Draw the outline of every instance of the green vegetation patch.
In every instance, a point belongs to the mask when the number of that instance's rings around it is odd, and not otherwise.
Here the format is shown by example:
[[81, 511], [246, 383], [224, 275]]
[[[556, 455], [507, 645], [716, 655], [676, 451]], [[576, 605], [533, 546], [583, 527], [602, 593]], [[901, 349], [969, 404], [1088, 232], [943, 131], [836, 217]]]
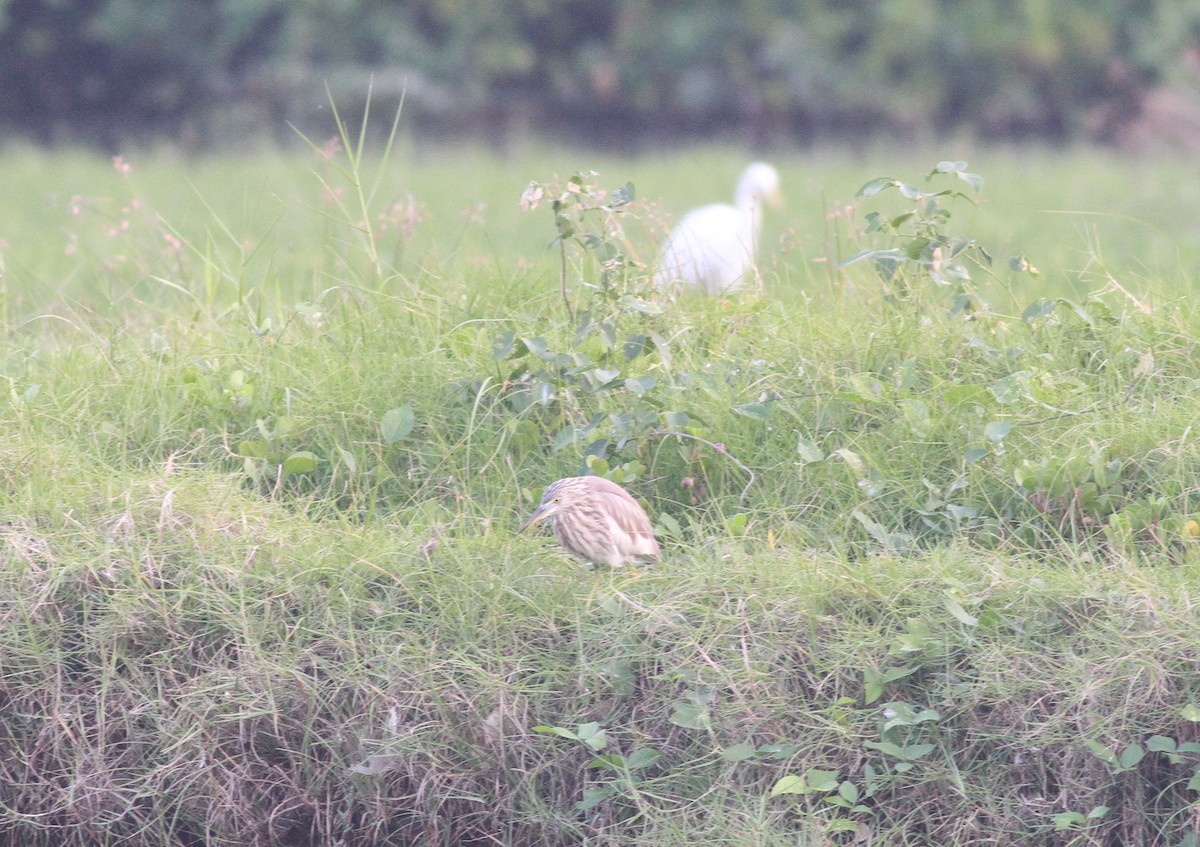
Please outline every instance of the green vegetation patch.
[[[132, 215], [110, 235], [93, 220], [6, 247], [0, 529], [0, 830], [19, 844], [618, 843], [1193, 844], [1200, 763], [1197, 585], [1200, 472], [1193, 450], [1200, 322], [1190, 296], [1127, 272], [1136, 256], [1114, 256], [1101, 277], [1069, 275], [1040, 257], [1062, 245], [1061, 233], [1012, 251], [975, 233], [992, 176], [951, 160], [902, 178], [861, 173], [821, 232], [795, 227], [792, 253], [766, 247], [762, 290], [734, 299], [667, 298], [648, 285], [663, 212], [623, 175], [536, 172], [478, 198], [524, 238], [496, 243], [453, 196], [397, 209], [390, 173], [347, 138], [314, 151], [309, 200], [261, 213], [208, 200], [196, 216]], [[665, 559], [647, 572], [583, 568], [547, 538], [514, 533], [547, 482], [589, 470], [615, 478], [648, 506]], [[531, 178], [543, 192], [523, 216], [517, 204]], [[454, 181], [444, 165], [423, 178]]]

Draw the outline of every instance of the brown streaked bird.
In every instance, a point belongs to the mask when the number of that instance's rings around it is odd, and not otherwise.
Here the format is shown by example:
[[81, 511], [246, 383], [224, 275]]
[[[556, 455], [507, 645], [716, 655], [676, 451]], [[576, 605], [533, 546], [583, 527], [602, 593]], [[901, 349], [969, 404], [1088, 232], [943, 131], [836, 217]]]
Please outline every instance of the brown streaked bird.
[[598, 475], [561, 478], [547, 486], [537, 509], [520, 529], [521, 533], [543, 520], [549, 520], [558, 539], [567, 551], [578, 558], [615, 567], [637, 561], [658, 561], [660, 553], [649, 519], [640, 505], [624, 488]]

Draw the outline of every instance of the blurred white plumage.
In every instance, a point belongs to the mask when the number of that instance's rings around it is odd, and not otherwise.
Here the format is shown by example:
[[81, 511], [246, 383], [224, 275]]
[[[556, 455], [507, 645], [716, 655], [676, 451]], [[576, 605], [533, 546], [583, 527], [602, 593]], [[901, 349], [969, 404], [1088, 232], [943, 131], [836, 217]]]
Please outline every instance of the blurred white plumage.
[[756, 161], [744, 171], [737, 185], [734, 205], [712, 204], [692, 210], [683, 217], [662, 246], [659, 268], [655, 276], [655, 284], [666, 289], [682, 285], [711, 296], [735, 292], [744, 285], [753, 272], [764, 200], [776, 204], [780, 200], [778, 172], [771, 165]]

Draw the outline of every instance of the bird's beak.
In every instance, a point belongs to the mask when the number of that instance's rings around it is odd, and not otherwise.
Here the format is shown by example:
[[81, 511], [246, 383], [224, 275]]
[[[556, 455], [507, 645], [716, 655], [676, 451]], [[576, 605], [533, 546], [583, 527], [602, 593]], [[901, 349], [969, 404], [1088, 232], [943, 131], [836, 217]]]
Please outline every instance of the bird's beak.
[[531, 516], [520, 528], [517, 532], [522, 533], [542, 520], [546, 515], [548, 511], [544, 508], [539, 506], [539, 507]]

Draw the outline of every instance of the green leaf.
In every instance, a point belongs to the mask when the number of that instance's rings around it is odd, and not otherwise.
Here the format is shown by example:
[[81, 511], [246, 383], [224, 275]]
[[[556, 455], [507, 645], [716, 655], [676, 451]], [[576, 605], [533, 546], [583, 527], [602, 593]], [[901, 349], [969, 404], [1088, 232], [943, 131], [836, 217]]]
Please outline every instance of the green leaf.
[[896, 187], [901, 185], [900, 181], [892, 178], [881, 178], [873, 179], [864, 184], [856, 193], [856, 196], [865, 197], [871, 197], [890, 187]]
[[1063, 831], [1072, 829], [1085, 821], [1084, 817], [1081, 813], [1072, 811], [1055, 814], [1052, 819], [1054, 822], [1054, 827], [1056, 831]]
[[771, 404], [758, 402], [732, 406], [732, 411], [737, 414], [757, 421], [764, 422], [768, 419]]
[[590, 810], [605, 800], [613, 796], [616, 792], [616, 788], [610, 784], [598, 787], [592, 787], [585, 790], [583, 798], [575, 803], [576, 809], [582, 811]]
[[258, 459], [267, 459], [271, 454], [271, 450], [269, 444], [263, 440], [246, 440], [237, 443], [237, 454], [245, 458]]
[[1198, 707], [1194, 704], [1189, 703], [1180, 710], [1180, 716], [1186, 720], [1193, 722], [1200, 722], [1200, 707]]
[[555, 726], [538, 725], [533, 727], [533, 731], [544, 734], [551, 734], [571, 740], [580, 740], [577, 734], [564, 728]]
[[284, 476], [309, 473], [315, 470], [317, 466], [317, 458], [314, 453], [307, 451], [297, 451], [288, 456], [282, 464], [282, 471]]
[[778, 780], [771, 790], [769, 796], [772, 797], [783, 795], [800, 795], [812, 793], [812, 789], [808, 787], [803, 777], [793, 774], [789, 774]]
[[1153, 735], [1146, 739], [1145, 745], [1148, 750], [1155, 752], [1175, 753], [1177, 749], [1177, 743], [1174, 738], [1158, 735]]
[[1200, 792], [1200, 766], [1198, 766], [1186, 786], [1188, 790], [1196, 791]]
[[985, 427], [985, 436], [990, 440], [997, 443], [1002, 441], [1009, 434], [1012, 425], [1010, 421], [991, 421]]
[[983, 178], [979, 174], [962, 171], [956, 173], [957, 177], [970, 185], [974, 192], [978, 193], [983, 188]]
[[1141, 762], [1145, 755], [1145, 750], [1138, 742], [1130, 742], [1120, 753], [1118, 759], [1119, 763], [1122, 768], [1132, 768]]
[[615, 369], [610, 369], [596, 368], [589, 373], [595, 381], [598, 387], [604, 387], [618, 378], [621, 372]]
[[845, 818], [832, 818], [825, 828], [825, 833], [848, 832], [853, 832], [858, 830], [859, 826], [855, 821]]
[[805, 775], [805, 779], [809, 786], [815, 791], [824, 791], [828, 792], [837, 790], [839, 786], [839, 771], [832, 771], [814, 768], [810, 768]]
[[906, 754], [905, 749], [892, 742], [886, 741], [879, 742], [865, 741], [862, 745], [868, 748], [877, 750], [880, 752], [897, 759], [906, 759]]
[[590, 769], [600, 769], [618, 771], [626, 769], [626, 762], [625, 758], [618, 754], [604, 754], [593, 759], [585, 766]]
[[1119, 765], [1117, 755], [1111, 750], [1104, 745], [1092, 739], [1085, 740], [1085, 746], [1098, 758], [1110, 766], [1115, 767]]
[[642, 397], [649, 391], [653, 389], [657, 383], [656, 377], [649, 375], [636, 378], [627, 378], [624, 383], [626, 388], [638, 397]]
[[516, 351], [515, 337], [515, 333], [510, 331], [503, 334], [494, 339], [492, 346], [492, 356], [495, 361], [502, 361], [513, 356]]
[[930, 174], [932, 176], [941, 173], [957, 173], [963, 171], [967, 166], [967, 162], [959, 160], [952, 161], [948, 160], [943, 160], [938, 163]]
[[549, 358], [553, 358], [553, 354], [549, 352], [549, 343], [544, 339], [539, 337], [527, 338], [523, 338], [519, 339], [527, 351], [536, 357], [544, 361]]
[[1097, 819], [1106, 815], [1111, 809], [1107, 806], [1101, 805], [1095, 807], [1088, 812], [1086, 816], [1089, 819]]
[[357, 462], [354, 455], [339, 445], [337, 449], [340, 457], [347, 470], [352, 474], [357, 472]]
[[657, 762], [661, 757], [661, 752], [650, 748], [640, 748], [632, 753], [626, 761], [626, 767], [631, 771], [645, 768], [650, 766]]
[[568, 424], [554, 434], [551, 443], [551, 452], [557, 452], [575, 443], [576, 440], [581, 437], [574, 425]]
[[720, 755], [723, 760], [730, 762], [740, 762], [754, 757], [758, 752], [753, 746], [747, 743], [739, 743], [724, 749]]
[[926, 437], [930, 430], [932, 422], [928, 404], [921, 400], [913, 398], [904, 398], [899, 404], [901, 412], [906, 422], [914, 434], [920, 438]]
[[411, 406], [406, 405], [387, 411], [380, 420], [380, 432], [386, 444], [393, 444], [407, 436], [413, 429], [415, 425], [415, 414]]
[[857, 787], [847, 779], [838, 786], [838, 794], [845, 800], [852, 805], [858, 801], [860, 795]]
[[604, 748], [607, 744], [607, 737], [604, 730], [601, 729], [598, 722], [590, 722], [578, 726], [576, 729], [576, 737], [594, 750], [599, 750]]
[[648, 350], [649, 342], [647, 336], [643, 334], [634, 334], [627, 337], [623, 346], [623, 354], [627, 362], [631, 361]]
[[955, 597], [951, 596], [947, 596], [945, 603], [947, 610], [958, 620], [965, 625], [973, 627], [979, 623], [978, 618], [969, 614]]
[[691, 729], [700, 729], [709, 725], [710, 715], [706, 704], [692, 699], [676, 701], [673, 705], [673, 710], [669, 720], [674, 725]]
[[822, 461], [826, 458], [826, 454], [810, 439], [802, 435], [798, 436], [797, 452], [805, 465]]
[[663, 534], [672, 539], [678, 540], [682, 538], [683, 534], [682, 528], [677, 519], [668, 513], [664, 512], [660, 512], [657, 516], [657, 527], [660, 534]]
[[903, 750], [903, 758], [910, 760], [920, 759], [929, 753], [935, 748], [933, 744], [924, 743], [920, 744], [907, 745]]

